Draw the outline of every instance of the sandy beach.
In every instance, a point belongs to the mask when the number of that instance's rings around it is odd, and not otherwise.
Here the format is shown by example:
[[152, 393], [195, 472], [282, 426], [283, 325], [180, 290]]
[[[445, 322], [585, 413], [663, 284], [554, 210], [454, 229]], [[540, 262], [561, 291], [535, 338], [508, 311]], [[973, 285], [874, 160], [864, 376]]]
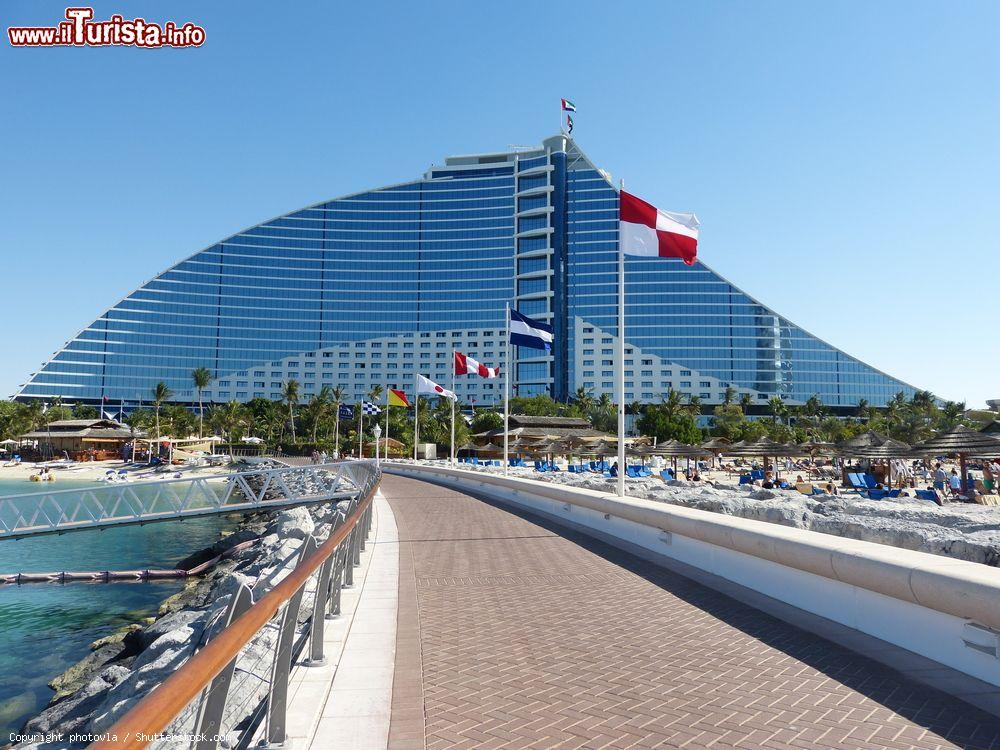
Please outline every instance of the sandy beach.
[[32, 463], [23, 462], [15, 466], [0, 465], [0, 480], [6, 484], [22, 480], [25, 484], [25, 492], [30, 491], [30, 486], [38, 487], [39, 483], [30, 481], [31, 475], [38, 474], [41, 467], [47, 467], [54, 478], [53, 489], [57, 488], [60, 481], [84, 482], [99, 482], [105, 479], [110, 470], [116, 474], [124, 470], [130, 481], [147, 482], [174, 478], [178, 476], [185, 477], [200, 475], [225, 474], [228, 470], [226, 466], [173, 466], [160, 468], [115, 460], [110, 461], [64, 463], [59, 461]]

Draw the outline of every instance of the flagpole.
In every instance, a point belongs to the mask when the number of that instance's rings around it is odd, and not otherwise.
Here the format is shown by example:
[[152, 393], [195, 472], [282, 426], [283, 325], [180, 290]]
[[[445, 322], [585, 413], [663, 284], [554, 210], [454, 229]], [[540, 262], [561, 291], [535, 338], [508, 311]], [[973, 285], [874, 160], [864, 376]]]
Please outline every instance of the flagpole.
[[504, 391], [504, 432], [503, 455], [503, 472], [505, 476], [508, 475], [509, 460], [509, 438], [508, 434], [509, 428], [509, 402], [511, 359], [510, 326], [510, 304], [508, 301], [505, 306], [506, 318], [506, 345], [505, 368]]
[[[624, 368], [625, 336], [625, 268], [623, 248], [619, 236], [618, 249], [618, 336], [616, 381], [618, 417], [617, 425], [618, 429], [618, 462], [617, 493], [620, 497], [625, 495], [626, 458], [625, 453], [625, 372]], [[620, 181], [620, 189], [624, 190], [624, 180]]]
[[417, 445], [419, 432], [418, 431], [419, 396], [418, 376], [415, 370], [414, 377], [414, 385], [415, 389], [414, 396], [414, 452], [413, 457], [415, 462], [417, 459]]
[[455, 350], [453, 350], [452, 367], [451, 390], [455, 397], [451, 399], [451, 422], [450, 445], [450, 462], [453, 466], [456, 462], [455, 439], [455, 406], [457, 399], [457, 394], [455, 390]]
[[385, 435], [386, 444], [385, 445], [384, 458], [388, 460], [389, 434], [389, 414], [391, 406], [390, 403], [390, 395], [388, 387], [386, 389], [386, 412]]
[[363, 425], [364, 407], [365, 403], [363, 399], [360, 405], [359, 424], [359, 429], [358, 433], [359, 437], [359, 459], [363, 459]]

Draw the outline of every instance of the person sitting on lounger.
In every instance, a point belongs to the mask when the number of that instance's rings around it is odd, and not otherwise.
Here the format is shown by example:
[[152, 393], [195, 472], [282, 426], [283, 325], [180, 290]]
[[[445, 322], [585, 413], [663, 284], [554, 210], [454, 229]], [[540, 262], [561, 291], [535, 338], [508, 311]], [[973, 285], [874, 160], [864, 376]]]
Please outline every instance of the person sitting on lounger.
[[839, 494], [835, 485], [831, 483], [827, 483], [824, 489], [827, 494], [835, 496]]

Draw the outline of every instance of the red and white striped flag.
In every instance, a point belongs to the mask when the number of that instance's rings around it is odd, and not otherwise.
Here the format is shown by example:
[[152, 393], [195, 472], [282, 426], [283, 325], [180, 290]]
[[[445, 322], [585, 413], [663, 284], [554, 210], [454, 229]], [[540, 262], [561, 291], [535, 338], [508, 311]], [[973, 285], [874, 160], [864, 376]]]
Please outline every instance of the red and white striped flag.
[[683, 259], [685, 264], [692, 265], [696, 262], [699, 224], [695, 214], [662, 211], [643, 200], [622, 190], [620, 194], [620, 242], [624, 255], [652, 257], [675, 257]]
[[500, 373], [500, 367], [492, 368], [487, 367], [472, 358], [457, 351], [454, 351], [454, 374], [458, 375], [477, 374], [482, 377], [491, 379], [497, 377]]

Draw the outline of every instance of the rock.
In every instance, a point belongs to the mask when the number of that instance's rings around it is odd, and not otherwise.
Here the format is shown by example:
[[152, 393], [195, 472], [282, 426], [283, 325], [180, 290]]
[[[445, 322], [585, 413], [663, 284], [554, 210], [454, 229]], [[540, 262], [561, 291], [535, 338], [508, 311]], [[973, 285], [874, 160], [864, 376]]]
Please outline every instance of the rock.
[[36, 733], [43, 734], [53, 732], [69, 733], [83, 729], [86, 725], [91, 713], [104, 702], [107, 694], [113, 687], [121, 683], [130, 672], [126, 667], [112, 666], [105, 670], [82, 686], [70, 697], [51, 706], [25, 725], [25, 733]]
[[759, 489], [748, 493], [748, 497], [757, 500], [766, 500], [778, 497], [778, 495], [770, 490], [763, 489]]
[[207, 612], [194, 610], [180, 610], [169, 614], [161, 618], [149, 626], [137, 632], [136, 636], [140, 651], [146, 649], [162, 636], [183, 627], [189, 627], [196, 636], [200, 635], [207, 617]]

